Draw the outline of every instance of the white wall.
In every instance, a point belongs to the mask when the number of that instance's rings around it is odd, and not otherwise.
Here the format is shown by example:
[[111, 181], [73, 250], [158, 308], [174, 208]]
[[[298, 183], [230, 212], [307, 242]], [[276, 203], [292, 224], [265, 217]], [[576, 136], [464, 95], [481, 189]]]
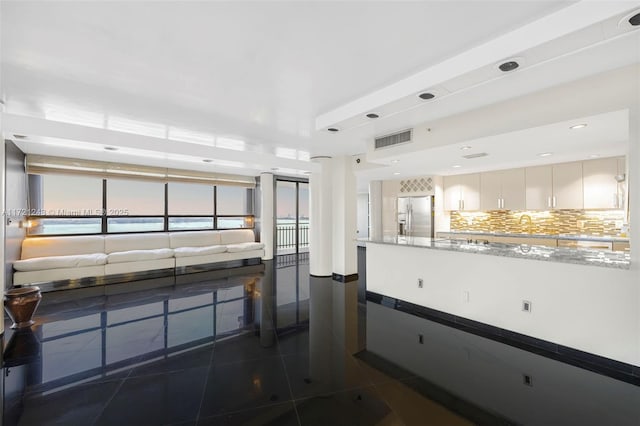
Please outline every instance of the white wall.
[[[445, 312], [631, 364], [640, 365], [640, 316], [639, 312], [640, 278], [638, 268], [630, 270], [521, 259], [402, 246], [367, 243], [367, 290], [379, 293]], [[528, 313], [522, 311], [522, 300], [532, 301], [532, 311]], [[417, 278], [424, 278], [424, 288], [417, 288]], [[464, 301], [464, 292], [469, 292], [469, 302]]]

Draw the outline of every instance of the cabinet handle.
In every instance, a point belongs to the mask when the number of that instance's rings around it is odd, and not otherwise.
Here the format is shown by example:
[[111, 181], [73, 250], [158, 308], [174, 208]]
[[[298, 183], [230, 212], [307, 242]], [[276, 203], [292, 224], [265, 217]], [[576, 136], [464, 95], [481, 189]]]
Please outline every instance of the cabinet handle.
[[505, 207], [505, 205], [504, 198], [501, 198], [501, 202], [502, 206], [501, 206], [503, 210]]
[[464, 210], [464, 200], [461, 200], [462, 206], [462, 210]]
[[499, 210], [501, 207], [501, 200], [499, 197], [497, 200], [497, 206]]
[[551, 198], [549, 195], [547, 202], [547, 207], [550, 208], [552, 207], [551, 202]]
[[552, 207], [554, 207], [554, 209], [557, 205], [556, 198], [556, 196], [553, 196], [552, 199], [553, 203]]

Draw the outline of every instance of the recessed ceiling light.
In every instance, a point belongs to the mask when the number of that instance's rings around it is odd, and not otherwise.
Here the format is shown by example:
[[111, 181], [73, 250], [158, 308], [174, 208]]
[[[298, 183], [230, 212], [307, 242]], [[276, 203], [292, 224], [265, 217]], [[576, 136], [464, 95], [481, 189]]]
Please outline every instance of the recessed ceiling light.
[[118, 149], [117, 147], [107, 146], [106, 147], [105, 145], [104, 150], [109, 151], [117, 151]]
[[379, 114], [375, 113], [370, 113], [366, 114], [366, 117], [372, 119], [374, 119], [379, 118]]
[[640, 13], [636, 13], [636, 14], [629, 18], [628, 22], [633, 26], [639, 26], [640, 24]]
[[393, 175], [400, 175], [400, 172], [394, 172]]
[[339, 130], [340, 129], [333, 127], [331, 127], [327, 129], [327, 131], [332, 132], [338, 132]]
[[512, 71], [518, 68], [519, 67], [519, 63], [514, 60], [513, 60], [502, 63], [498, 67], [501, 71], [506, 72]]
[[578, 124], [571, 126], [570, 125], [570, 129], [575, 130], [575, 129], [579, 129], [587, 127], [587, 124], [585, 123], [580, 123], [582, 124]]
[[418, 97], [423, 100], [429, 100], [434, 98], [435, 96], [435, 95], [429, 92], [419, 93]]
[[598, 158], [601, 156], [598, 154], [593, 154], [589, 155], [589, 158]]
[[543, 157], [547, 157], [553, 155], [553, 153], [551, 152], [546, 152], [542, 153], [539, 153], [538, 156]]
[[460, 147], [460, 150], [467, 150], [472, 149], [472, 147], [467, 145]]
[[399, 164], [399, 160], [395, 159], [390, 161], [392, 162], [391, 163], [397, 164], [398, 162]]
[[202, 161], [206, 163], [211, 163], [214, 161], [211, 159], [203, 159]]
[[460, 165], [454, 165], [450, 167], [454, 168], [459, 168], [462, 166]]

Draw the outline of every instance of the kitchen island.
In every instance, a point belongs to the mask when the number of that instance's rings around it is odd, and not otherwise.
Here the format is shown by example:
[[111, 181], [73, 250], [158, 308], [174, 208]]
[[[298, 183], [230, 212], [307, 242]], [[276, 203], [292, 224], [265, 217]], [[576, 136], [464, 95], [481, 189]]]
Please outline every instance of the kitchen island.
[[507, 257], [556, 262], [629, 269], [631, 255], [627, 252], [619, 252], [587, 248], [573, 248], [540, 246], [536, 245], [520, 244], [497, 243], [486, 240], [468, 240], [441, 238], [407, 237], [399, 236], [397, 237], [388, 237], [378, 240], [368, 240], [372, 243], [408, 246], [430, 249], [453, 251]]
[[553, 344], [635, 366], [640, 366], [640, 279], [638, 265], [631, 263], [628, 253], [602, 250], [503, 244], [441, 239], [393, 237], [366, 241], [367, 292], [401, 301], [498, 329], [538, 339], [545, 344]]

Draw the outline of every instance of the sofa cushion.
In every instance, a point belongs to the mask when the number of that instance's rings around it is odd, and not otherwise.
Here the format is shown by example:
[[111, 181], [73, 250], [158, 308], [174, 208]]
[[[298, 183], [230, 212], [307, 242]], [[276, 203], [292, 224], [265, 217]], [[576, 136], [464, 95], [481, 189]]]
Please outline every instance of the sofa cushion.
[[66, 236], [62, 237], [30, 237], [23, 240], [22, 245], [21, 259], [26, 259], [56, 256], [81, 255], [95, 253], [104, 253], [105, 249], [104, 236]]
[[16, 261], [12, 264], [16, 271], [38, 271], [50, 269], [56, 269], [80, 267], [103, 265], [106, 264], [107, 255], [102, 253], [95, 253], [91, 254], [74, 255], [62, 256], [54, 256], [34, 258]]
[[244, 242], [246, 243], [231, 244], [226, 246], [227, 252], [231, 253], [235, 253], [254, 250], [263, 249], [264, 247], [264, 243], [254, 242]]
[[236, 230], [228, 230], [220, 231], [221, 244], [225, 245], [242, 243], [249, 242], [255, 242], [255, 238], [253, 230], [249, 229], [238, 229]]
[[171, 248], [186, 247], [195, 247], [216, 246], [221, 244], [219, 231], [197, 231], [193, 232], [176, 232], [170, 233], [170, 240]]
[[145, 250], [133, 250], [111, 253], [107, 257], [107, 263], [111, 264], [116, 263], [132, 262], [141, 261], [163, 259], [173, 257], [173, 250], [168, 248], [159, 248], [161, 249]]
[[226, 252], [227, 250], [226, 246], [218, 245], [213, 246], [203, 247], [181, 247], [174, 249], [174, 255], [176, 258], [183, 257], [201, 256], [222, 253]]
[[135, 250], [150, 250], [166, 248], [170, 248], [169, 239], [169, 235], [165, 233], [150, 233], [146, 234], [142, 233], [140, 234], [109, 235], [105, 237], [105, 252], [108, 253], [123, 252]]

